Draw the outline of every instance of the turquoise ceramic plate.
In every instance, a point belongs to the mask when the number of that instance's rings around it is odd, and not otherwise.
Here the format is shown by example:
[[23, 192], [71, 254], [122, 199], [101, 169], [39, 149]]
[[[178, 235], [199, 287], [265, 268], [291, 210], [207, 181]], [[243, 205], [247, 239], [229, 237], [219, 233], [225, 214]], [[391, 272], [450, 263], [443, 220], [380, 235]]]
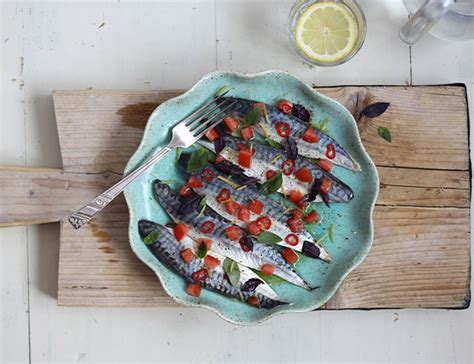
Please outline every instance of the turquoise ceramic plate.
[[272, 286], [289, 305], [279, 306], [271, 310], [258, 309], [210, 291], [204, 290], [199, 298], [188, 296], [185, 291], [186, 285], [184, 280], [168, 269], [152, 255], [139, 236], [137, 224], [140, 219], [147, 219], [164, 224], [170, 220], [166, 213], [154, 199], [152, 193], [152, 181], [158, 178], [165, 181], [171, 181], [174, 186], [185, 183], [175, 163], [175, 152], [172, 153], [127, 187], [125, 195], [130, 211], [129, 239], [132, 249], [138, 257], [156, 273], [166, 292], [178, 302], [186, 305], [205, 307], [215, 312], [226, 320], [241, 324], [253, 324], [285, 312], [301, 312], [317, 309], [330, 299], [342, 281], [367, 255], [373, 239], [372, 213], [378, 191], [378, 178], [375, 166], [362, 145], [354, 118], [345, 108], [335, 101], [320, 94], [290, 74], [278, 71], [269, 71], [261, 73], [247, 75], [231, 72], [217, 72], [207, 75], [186, 93], [160, 105], [149, 118], [141, 144], [126, 166], [126, 174], [170, 140], [170, 129], [193, 110], [211, 98], [221, 86], [230, 87], [232, 96], [262, 101], [271, 104], [283, 98], [302, 104], [310, 110], [316, 121], [329, 116], [330, 121], [327, 130], [361, 165], [362, 171], [357, 173], [336, 167], [333, 171], [335, 175], [350, 185], [354, 191], [355, 198], [348, 204], [332, 204], [330, 209], [322, 206], [318, 209], [324, 221], [312, 232], [319, 236], [326, 232], [330, 224], [334, 224], [335, 243], [326, 241], [325, 246], [333, 258], [332, 262], [328, 263], [303, 257], [297, 265], [297, 270], [309, 284], [320, 288], [309, 292], [285, 282]]

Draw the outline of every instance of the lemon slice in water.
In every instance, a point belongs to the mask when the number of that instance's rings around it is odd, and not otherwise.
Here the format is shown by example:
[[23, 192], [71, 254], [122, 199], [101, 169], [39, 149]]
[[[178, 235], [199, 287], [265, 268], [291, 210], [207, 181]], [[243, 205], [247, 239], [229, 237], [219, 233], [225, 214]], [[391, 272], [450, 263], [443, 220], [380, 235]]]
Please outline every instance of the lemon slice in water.
[[344, 5], [333, 2], [319, 2], [310, 6], [302, 13], [297, 21], [294, 32], [296, 43], [299, 48], [308, 58], [321, 63], [333, 63], [339, 61], [348, 55], [355, 46], [357, 38], [357, 26], [355, 18], [351, 13]]

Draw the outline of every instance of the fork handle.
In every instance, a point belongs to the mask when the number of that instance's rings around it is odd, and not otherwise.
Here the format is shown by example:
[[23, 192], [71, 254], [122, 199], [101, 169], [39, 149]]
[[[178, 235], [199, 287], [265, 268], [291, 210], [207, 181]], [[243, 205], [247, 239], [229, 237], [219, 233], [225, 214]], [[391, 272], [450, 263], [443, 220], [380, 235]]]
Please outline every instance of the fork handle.
[[74, 213], [69, 216], [68, 220], [75, 229], [78, 229], [88, 222], [99, 212], [105, 207], [129, 185], [133, 181], [151, 166], [158, 161], [165, 157], [172, 149], [169, 144], [159, 151], [151, 158], [125, 177], [123, 178], [113, 186], [95, 198], [90, 202]]

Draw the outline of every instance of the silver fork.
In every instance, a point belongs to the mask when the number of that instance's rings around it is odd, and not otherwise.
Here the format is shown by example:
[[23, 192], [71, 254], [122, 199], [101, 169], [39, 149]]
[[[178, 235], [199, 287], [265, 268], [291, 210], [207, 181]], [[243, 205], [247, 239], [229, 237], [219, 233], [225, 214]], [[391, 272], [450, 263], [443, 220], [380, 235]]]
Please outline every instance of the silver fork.
[[224, 112], [236, 103], [236, 101], [231, 102], [227, 99], [222, 100], [223, 94], [215, 97], [209, 102], [195, 111], [183, 120], [172, 129], [172, 139], [168, 144], [157, 152], [149, 159], [113, 186], [95, 198], [90, 202], [74, 213], [69, 216], [68, 220], [75, 229], [78, 229], [88, 222], [117, 196], [134, 180], [150, 167], [168, 154], [173, 149], [179, 147], [186, 148], [192, 145], [198, 140], [212, 127], [214, 127], [220, 123]]

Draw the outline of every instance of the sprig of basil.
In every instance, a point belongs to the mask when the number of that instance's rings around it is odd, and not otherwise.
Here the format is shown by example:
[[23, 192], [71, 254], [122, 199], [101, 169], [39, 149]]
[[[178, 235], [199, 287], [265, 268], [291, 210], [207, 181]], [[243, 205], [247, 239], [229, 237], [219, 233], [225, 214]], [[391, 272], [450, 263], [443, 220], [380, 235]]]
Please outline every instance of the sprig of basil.
[[258, 189], [261, 194], [265, 195], [269, 195], [278, 191], [282, 184], [282, 173], [278, 172], [276, 175], [269, 180], [262, 184], [258, 186]]
[[199, 148], [191, 153], [188, 163], [187, 167], [187, 171], [189, 172], [193, 172], [203, 167], [207, 163], [211, 160], [211, 162], [215, 160], [215, 155], [210, 151], [204, 148]]

